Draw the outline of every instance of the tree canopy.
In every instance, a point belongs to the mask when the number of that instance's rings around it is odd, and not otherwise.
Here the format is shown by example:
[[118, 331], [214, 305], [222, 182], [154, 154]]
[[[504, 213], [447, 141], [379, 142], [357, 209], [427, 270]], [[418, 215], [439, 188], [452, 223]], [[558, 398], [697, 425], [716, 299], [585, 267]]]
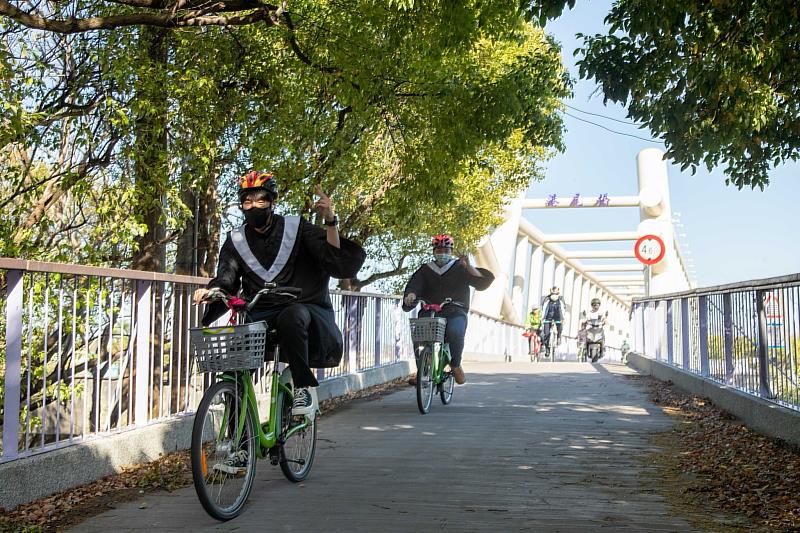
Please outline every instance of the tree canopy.
[[[59, 250], [76, 261], [169, 270], [174, 266], [152, 259], [169, 247], [180, 265], [197, 229], [201, 248], [199, 273], [210, 273], [219, 243], [220, 219], [229, 213], [235, 177], [250, 168], [271, 169], [279, 179], [283, 211], [310, 214], [313, 187], [319, 183], [336, 200], [344, 234], [364, 243], [382, 268], [365, 273], [369, 281], [402, 273], [421, 257], [431, 233], [449, 230], [467, 250], [497, 221], [502, 204], [540, 175], [540, 163], [561, 145], [560, 101], [571, 91], [557, 45], [539, 28], [526, 21], [526, 12], [503, 1], [391, 3], [364, 1], [345, 4], [308, 0], [295, 2], [281, 13], [280, 24], [254, 24], [244, 27], [169, 28], [133, 26], [68, 34], [30, 29], [13, 17], [0, 18], [0, 90], [8, 112], [0, 123], [1, 166], [8, 177], [0, 193], [10, 230], [27, 226], [23, 239], [2, 238], [0, 254], [66, 260]], [[86, 1], [72, 12], [76, 19], [106, 12], [107, 4]], [[60, 210], [77, 215], [81, 224], [52, 215]], [[43, 215], [28, 221], [31, 210]]]
[[727, 182], [740, 187], [763, 187], [769, 182], [769, 169], [786, 161], [796, 161], [800, 152], [800, 3], [794, 0], [756, 0], [748, 2], [729, 0], [664, 2], [657, 0], [616, 0], [606, 19], [610, 31], [605, 35], [583, 36], [582, 58], [579, 62], [581, 77], [593, 78], [601, 85], [605, 99], [626, 105], [629, 118], [646, 125], [654, 136], [662, 138], [667, 146], [667, 156], [684, 169], [703, 165], [710, 169], [724, 165]]

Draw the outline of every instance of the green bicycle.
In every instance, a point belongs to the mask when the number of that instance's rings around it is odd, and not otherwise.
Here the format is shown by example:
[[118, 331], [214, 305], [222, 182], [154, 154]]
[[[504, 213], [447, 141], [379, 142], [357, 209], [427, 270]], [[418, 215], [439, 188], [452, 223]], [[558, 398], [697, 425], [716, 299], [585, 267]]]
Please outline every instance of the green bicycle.
[[450, 345], [444, 342], [447, 320], [443, 317], [437, 316], [445, 306], [452, 305], [466, 307], [461, 303], [448, 299], [440, 304], [430, 304], [419, 298], [418, 302], [422, 304], [420, 315], [429, 315], [410, 320], [411, 334], [415, 349], [419, 352], [417, 362], [416, 399], [419, 411], [423, 414], [427, 414], [430, 409], [435, 391], [438, 391], [443, 404], [448, 405], [452, 400], [455, 383], [454, 376], [450, 370], [444, 370], [450, 361]]
[[[250, 309], [264, 296], [281, 299], [297, 299], [300, 289], [269, 284], [248, 303], [238, 298], [232, 298], [219, 289], [212, 289], [205, 301], [224, 300], [229, 304], [240, 324], [221, 327], [190, 328], [190, 334], [193, 356], [201, 372], [217, 373], [217, 381], [206, 390], [195, 414], [191, 444], [191, 461], [194, 484], [199, 500], [208, 514], [221, 521], [231, 520], [240, 514], [251, 491], [255, 475], [257, 458], [269, 458], [272, 465], [279, 465], [289, 481], [298, 482], [306, 478], [312, 466], [316, 447], [316, 415], [292, 416], [294, 386], [289, 367], [278, 373], [279, 354], [276, 331], [269, 331], [266, 322], [241, 323]], [[268, 347], [272, 350], [271, 363], [265, 377], [270, 383], [267, 419], [262, 423], [254, 386], [253, 371], [262, 367]]]

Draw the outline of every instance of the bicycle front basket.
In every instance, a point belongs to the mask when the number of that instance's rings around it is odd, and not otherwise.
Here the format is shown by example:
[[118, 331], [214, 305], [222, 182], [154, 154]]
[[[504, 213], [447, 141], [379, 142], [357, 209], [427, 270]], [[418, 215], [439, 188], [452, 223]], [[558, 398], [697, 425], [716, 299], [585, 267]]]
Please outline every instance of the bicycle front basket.
[[410, 319], [411, 337], [414, 342], [444, 342], [444, 338], [447, 320], [441, 317], [423, 318]]
[[261, 368], [264, 360], [268, 328], [265, 321], [244, 324], [219, 327], [212, 327], [190, 328], [191, 351], [200, 372], [219, 372]]

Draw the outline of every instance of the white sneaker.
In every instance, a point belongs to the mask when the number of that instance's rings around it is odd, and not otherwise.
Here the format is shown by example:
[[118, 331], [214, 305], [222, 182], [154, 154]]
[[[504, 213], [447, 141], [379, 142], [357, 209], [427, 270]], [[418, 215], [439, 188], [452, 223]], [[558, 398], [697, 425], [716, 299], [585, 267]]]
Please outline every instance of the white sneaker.
[[318, 403], [316, 389], [315, 387], [304, 387], [294, 389], [294, 400], [292, 408], [292, 416], [313, 416], [318, 410]]
[[212, 468], [212, 470], [236, 476], [244, 473], [246, 469], [248, 454], [246, 450], [240, 450], [227, 458], [224, 462], [215, 464]]

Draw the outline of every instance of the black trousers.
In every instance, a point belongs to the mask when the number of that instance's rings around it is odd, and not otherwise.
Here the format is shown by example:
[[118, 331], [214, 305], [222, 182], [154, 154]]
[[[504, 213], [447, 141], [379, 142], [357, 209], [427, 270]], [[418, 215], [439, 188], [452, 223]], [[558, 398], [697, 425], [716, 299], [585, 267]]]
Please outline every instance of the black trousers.
[[294, 303], [285, 307], [268, 309], [258, 309], [250, 312], [249, 317], [251, 321], [265, 320], [270, 329], [277, 329], [279, 333], [281, 358], [287, 362], [291, 370], [295, 387], [315, 387], [319, 384], [314, 374], [308, 365], [309, 357], [308, 343], [309, 327], [311, 323], [311, 315], [307, 308], [301, 303]]

